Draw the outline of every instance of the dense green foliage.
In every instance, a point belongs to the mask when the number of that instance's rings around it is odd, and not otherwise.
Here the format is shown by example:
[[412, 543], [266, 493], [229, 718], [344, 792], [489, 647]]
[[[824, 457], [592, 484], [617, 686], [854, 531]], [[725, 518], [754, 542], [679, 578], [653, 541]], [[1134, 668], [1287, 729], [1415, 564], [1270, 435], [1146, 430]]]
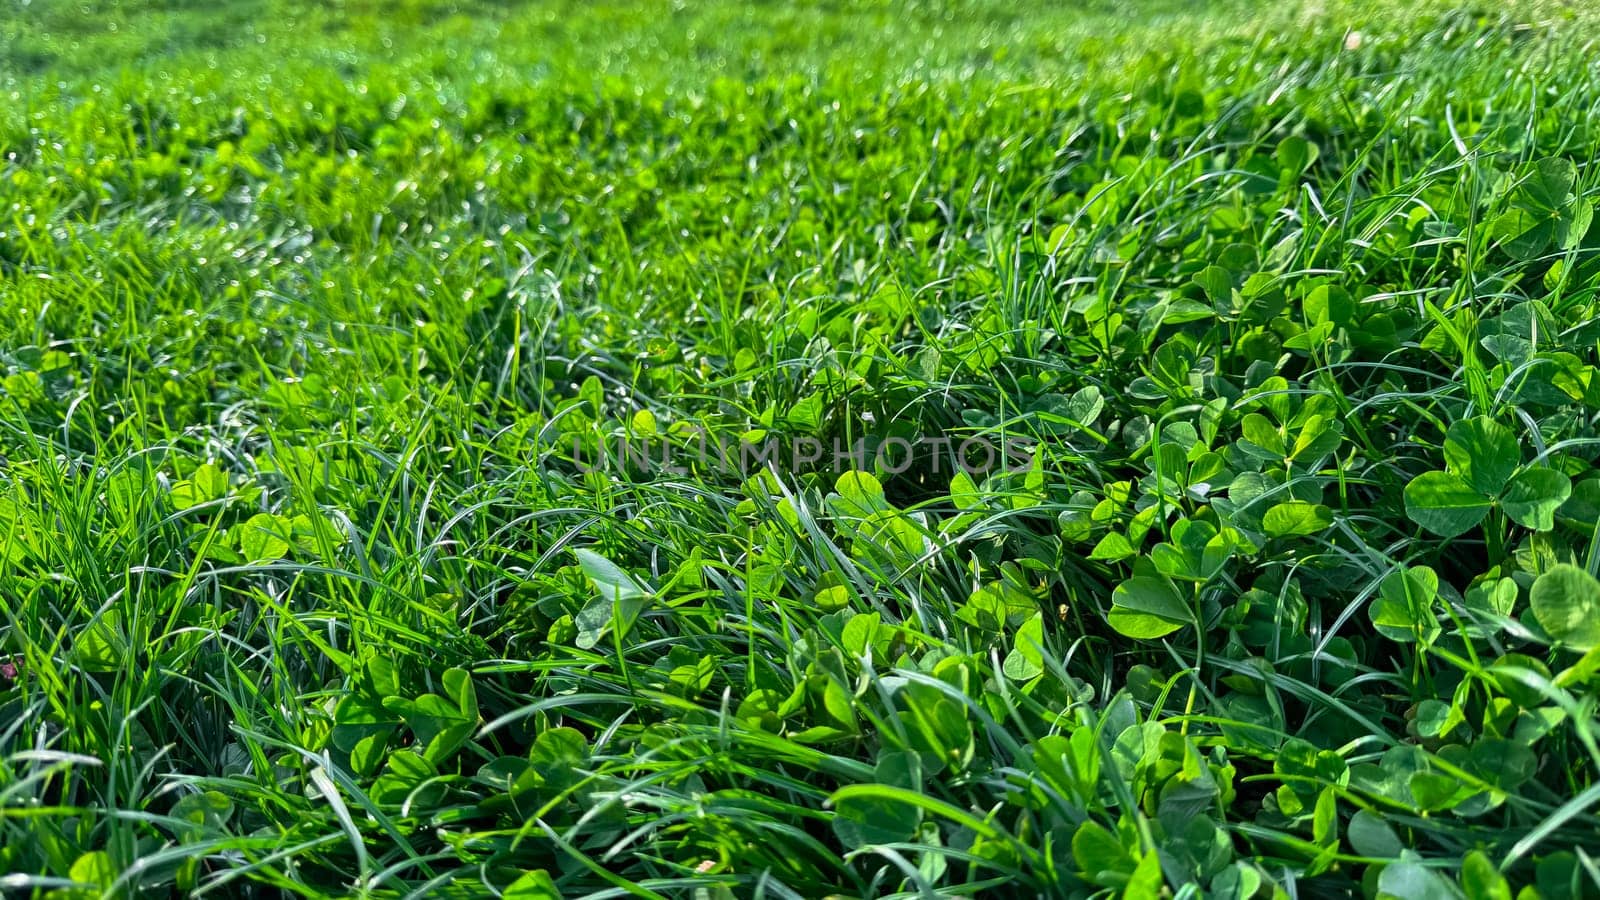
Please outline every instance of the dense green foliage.
[[[1008, 2], [659, 3], [6, 2], [0, 36], [0, 802], [0, 887], [52, 897], [214, 895], [789, 897], [872, 896], [1575, 898], [1600, 893], [1600, 318], [1593, 24], [1562, 6], [1111, 4], [1026, 9]], [[865, 446], [848, 472], [829, 453], [742, 467], [694, 453], [707, 440]], [[1006, 448], [1017, 465], [958, 470], [950, 457], [878, 455], [895, 440]], [[676, 447], [672, 466], [630, 454], [636, 446]]]

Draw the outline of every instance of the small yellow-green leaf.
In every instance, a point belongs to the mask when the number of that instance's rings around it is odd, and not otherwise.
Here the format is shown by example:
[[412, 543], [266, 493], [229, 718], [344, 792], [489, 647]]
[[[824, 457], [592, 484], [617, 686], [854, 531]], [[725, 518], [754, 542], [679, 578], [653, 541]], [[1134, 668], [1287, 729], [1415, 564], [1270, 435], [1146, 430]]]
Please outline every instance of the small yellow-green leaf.
[[1332, 524], [1332, 513], [1328, 506], [1298, 500], [1294, 500], [1273, 506], [1263, 516], [1263, 529], [1269, 537], [1280, 537], [1319, 534]]

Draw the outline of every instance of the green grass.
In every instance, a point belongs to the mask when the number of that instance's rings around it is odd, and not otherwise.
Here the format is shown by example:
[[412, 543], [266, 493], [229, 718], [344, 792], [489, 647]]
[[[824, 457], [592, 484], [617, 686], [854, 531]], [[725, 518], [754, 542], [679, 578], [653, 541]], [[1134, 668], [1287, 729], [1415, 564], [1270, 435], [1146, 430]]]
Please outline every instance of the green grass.
[[[24, 896], [1262, 897], [1575, 898], [1600, 894], [1600, 336], [1596, 21], [1575, 5], [1370, 2], [894, 3], [148, 2], [3, 1], [0, 35], [0, 888]], [[936, 450], [965, 442], [1014, 454], [969, 476]], [[822, 448], [737, 462], [739, 445]], [[733, 464], [695, 453], [701, 442], [735, 447]], [[832, 449], [860, 441], [867, 458], [842, 466]]]

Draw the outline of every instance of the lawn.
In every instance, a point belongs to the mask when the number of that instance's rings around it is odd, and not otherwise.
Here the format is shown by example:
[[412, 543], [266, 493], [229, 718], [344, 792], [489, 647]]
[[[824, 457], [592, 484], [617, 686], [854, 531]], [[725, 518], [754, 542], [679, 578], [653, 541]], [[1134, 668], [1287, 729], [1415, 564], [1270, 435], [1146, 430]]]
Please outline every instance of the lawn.
[[1102, 2], [621, 0], [0, 0], [0, 892], [31, 897], [1100, 897], [1563, 899], [1600, 896], [1600, 580], [1600, 19], [1580, 4], [1204, 0]]

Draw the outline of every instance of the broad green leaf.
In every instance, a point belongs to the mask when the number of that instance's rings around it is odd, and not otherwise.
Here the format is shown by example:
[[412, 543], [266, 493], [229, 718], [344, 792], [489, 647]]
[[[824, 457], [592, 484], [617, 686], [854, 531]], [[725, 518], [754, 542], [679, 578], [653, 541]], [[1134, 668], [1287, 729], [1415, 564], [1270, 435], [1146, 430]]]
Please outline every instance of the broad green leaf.
[[78, 884], [104, 889], [110, 887], [120, 873], [109, 854], [103, 851], [92, 851], [83, 854], [74, 861], [69, 872], [69, 877]]
[[384, 698], [383, 705], [386, 710], [399, 714], [416, 737], [423, 756], [430, 763], [438, 766], [455, 754], [467, 741], [478, 724], [476, 716], [468, 717], [450, 700], [435, 694], [424, 694], [413, 700], [397, 697]]
[[975, 626], [998, 632], [1008, 625], [1020, 625], [1039, 610], [1039, 602], [1035, 595], [1024, 587], [1015, 577], [1007, 576], [983, 586], [973, 592], [966, 605], [957, 612], [957, 617]]
[[1241, 423], [1241, 432], [1248, 447], [1257, 449], [1256, 454], [1268, 459], [1281, 459], [1286, 452], [1284, 439], [1279, 429], [1264, 416], [1258, 413], [1252, 413], [1245, 416]]
[[634, 413], [631, 420], [631, 427], [635, 434], [645, 437], [655, 436], [658, 432], [658, 425], [655, 415], [648, 409], [641, 408]]
[[1593, 222], [1594, 211], [1593, 202], [1586, 198], [1570, 203], [1562, 212], [1556, 227], [1554, 237], [1556, 248], [1563, 251], [1575, 249], [1581, 245]]
[[825, 399], [821, 393], [813, 393], [795, 402], [786, 412], [785, 418], [788, 423], [806, 434], [816, 434], [820, 431], [826, 411]]
[[1550, 669], [1543, 661], [1524, 654], [1514, 652], [1505, 654], [1494, 661], [1490, 668], [1490, 674], [1502, 694], [1514, 704], [1528, 708], [1536, 707], [1545, 700], [1544, 696], [1534, 684], [1529, 684], [1526, 679], [1530, 677], [1537, 683], [1550, 681], [1551, 675]]
[[1354, 814], [1347, 828], [1347, 838], [1352, 848], [1360, 855], [1373, 858], [1396, 858], [1404, 851], [1404, 845], [1394, 830], [1379, 814], [1366, 810], [1359, 810]]
[[292, 523], [286, 518], [266, 513], [261, 513], [252, 517], [239, 527], [237, 542], [238, 549], [246, 561], [252, 563], [272, 562], [283, 558], [289, 551], [293, 535]]
[[122, 614], [116, 609], [109, 609], [89, 624], [79, 629], [73, 641], [70, 659], [74, 665], [88, 672], [110, 672], [119, 670], [129, 658], [129, 641], [122, 625]]
[[1013, 646], [1003, 661], [1002, 670], [1008, 679], [1018, 682], [1026, 682], [1044, 672], [1042, 615], [1036, 612], [1018, 630]]
[[1469, 531], [1487, 515], [1493, 505], [1491, 499], [1478, 492], [1459, 475], [1441, 471], [1433, 471], [1417, 476], [1404, 488], [1404, 498], [1408, 517], [1429, 531], [1442, 537], [1454, 537]]
[[832, 827], [841, 842], [847, 849], [859, 849], [870, 846], [912, 841], [922, 823], [922, 810], [918, 806], [903, 802], [886, 788], [881, 792], [870, 791], [873, 785], [859, 785], [868, 790], [856, 790], [836, 800]]
[[1600, 478], [1588, 477], [1575, 482], [1572, 487], [1572, 495], [1558, 512], [1558, 519], [1564, 523], [1576, 528], [1591, 532], [1600, 524]]
[[1552, 468], [1536, 467], [1523, 470], [1511, 479], [1501, 503], [1507, 515], [1519, 525], [1537, 531], [1548, 531], [1554, 528], [1556, 512], [1570, 496], [1572, 485], [1568, 476]]
[[920, 790], [924, 783], [922, 759], [919, 754], [909, 751], [886, 750], [879, 753], [873, 771], [873, 779], [878, 783], [909, 790]]
[[1466, 792], [1464, 783], [1457, 777], [1437, 772], [1420, 771], [1412, 773], [1406, 782], [1415, 803], [1422, 811], [1430, 812], [1448, 809], [1456, 805], [1463, 799]]
[[234, 808], [232, 801], [218, 790], [187, 794], [175, 804], [168, 816], [190, 823], [188, 827], [179, 834], [180, 839], [187, 841], [222, 831]]
[[1509, 616], [1513, 610], [1518, 594], [1516, 582], [1510, 578], [1501, 578], [1490, 581], [1485, 581], [1474, 585], [1465, 592], [1464, 601], [1467, 608], [1500, 616]]
[[1455, 422], [1448, 428], [1443, 448], [1444, 458], [1450, 470], [1462, 478], [1478, 493], [1491, 497], [1499, 495], [1521, 461], [1516, 435], [1508, 428], [1485, 416]]
[[1539, 625], [1554, 638], [1564, 644], [1581, 651], [1586, 651], [1600, 644], [1600, 583], [1585, 570], [1574, 565], [1561, 563], [1546, 571], [1534, 582], [1530, 595], [1530, 606]]
[[1576, 181], [1577, 173], [1574, 163], [1564, 158], [1551, 157], [1537, 160], [1529, 173], [1519, 185], [1519, 199], [1537, 211], [1550, 212], [1557, 211], [1567, 202]]
[[1279, 537], [1320, 534], [1332, 524], [1332, 511], [1324, 505], [1295, 500], [1273, 506], [1263, 515], [1263, 529], [1269, 537]]
[[581, 384], [577, 396], [591, 405], [591, 411], [594, 416], [599, 417], [605, 413], [605, 389], [598, 376], [590, 375]]
[[1089, 386], [1076, 391], [1067, 401], [1066, 410], [1068, 416], [1082, 426], [1091, 427], [1095, 423], [1104, 407], [1101, 391], [1097, 387]]
[[1114, 562], [1122, 560], [1134, 555], [1136, 551], [1126, 536], [1116, 532], [1109, 532], [1099, 541], [1089, 554], [1089, 559]]
[[1135, 868], [1122, 895], [1125, 900], [1160, 900], [1164, 895], [1165, 883], [1158, 853], [1152, 850], [1142, 856]]
[[340, 729], [337, 725], [334, 730], [335, 745], [350, 749], [350, 770], [362, 777], [369, 777], [375, 773], [383, 763], [389, 749], [389, 739], [394, 729], [390, 727], [383, 727], [380, 732], [363, 737], [340, 739]]
[[526, 871], [508, 886], [502, 895], [503, 900], [560, 900], [563, 896], [550, 875], [544, 868]]
[[1460, 878], [1461, 886], [1470, 900], [1512, 900], [1513, 895], [1509, 884], [1490, 859], [1480, 850], [1473, 850], [1467, 854], [1463, 861]]
[[1108, 617], [1113, 628], [1125, 636], [1141, 639], [1155, 639], [1171, 633], [1186, 625], [1194, 624], [1193, 612], [1176, 587], [1166, 578], [1147, 576], [1136, 576], [1121, 583], [1113, 590], [1113, 607]]
[[819, 585], [812, 600], [823, 613], [835, 612], [847, 608], [851, 601], [851, 594], [848, 586], [838, 583]]
[[1302, 463], [1337, 450], [1342, 439], [1343, 427], [1337, 420], [1318, 414], [1310, 416], [1304, 423], [1295, 438], [1290, 458]]
[[1073, 834], [1071, 845], [1073, 857], [1080, 870], [1090, 882], [1102, 885], [1123, 884], [1136, 868], [1137, 860], [1110, 831], [1092, 819], [1086, 819]]
[[443, 673], [442, 680], [447, 697], [453, 701], [463, 716], [473, 719], [478, 717], [479, 712], [475, 689], [469, 672], [459, 668], [450, 668]]
[[1380, 584], [1378, 597], [1371, 603], [1370, 614], [1375, 627], [1384, 636], [1396, 641], [1430, 643], [1442, 632], [1433, 606], [1438, 588], [1438, 577], [1432, 569], [1425, 566], [1417, 566], [1389, 573]]
[[1320, 156], [1320, 149], [1318, 145], [1298, 135], [1292, 135], [1280, 141], [1273, 155], [1288, 174], [1298, 176], [1307, 170]]
[[1533, 750], [1521, 743], [1506, 738], [1482, 737], [1473, 743], [1468, 756], [1469, 767], [1486, 781], [1504, 790], [1513, 791], [1533, 777], [1538, 767], [1538, 760]]
[[174, 485], [170, 495], [174, 509], [183, 510], [224, 498], [227, 494], [229, 487], [229, 477], [212, 463], [205, 463], [198, 467], [189, 478]]
[[590, 757], [590, 749], [584, 734], [576, 729], [568, 727], [556, 727], [540, 733], [529, 751], [529, 759], [548, 779], [562, 769], [569, 769], [584, 764]]
[[376, 737], [380, 738], [392, 732], [401, 722], [399, 715], [387, 709], [383, 704], [384, 697], [373, 698], [361, 693], [352, 692], [342, 695], [335, 707], [331, 741], [336, 748], [347, 751], [353, 751], [360, 741]]
[[1335, 285], [1322, 285], [1312, 290], [1301, 303], [1307, 323], [1314, 325], [1328, 324], [1341, 326], [1349, 324], [1354, 316], [1355, 306], [1348, 292], [1342, 287]]
[[1261, 889], [1264, 879], [1258, 869], [1243, 861], [1237, 861], [1225, 869], [1212, 880], [1208, 896], [1220, 900], [1253, 900]]
[[1572, 851], [1563, 849], [1549, 854], [1539, 861], [1536, 871], [1537, 892], [1526, 889], [1519, 894], [1519, 900], [1592, 900], [1594, 879], [1586, 870], [1592, 867], [1592, 861], [1587, 865], [1582, 864]]
[[1446, 737], [1450, 729], [1461, 720], [1460, 715], [1450, 703], [1430, 698], [1422, 702], [1417, 708], [1414, 724], [1418, 733], [1423, 737], [1432, 739]]
[[1550, 215], [1520, 207], [1513, 207], [1495, 218], [1490, 225], [1490, 233], [1498, 246], [1514, 259], [1524, 262], [1536, 259], [1548, 248], [1555, 233], [1555, 221]]
[[1323, 789], [1319, 794], [1313, 811], [1313, 842], [1323, 847], [1336, 847], [1338, 843], [1338, 823], [1336, 794], [1332, 787]]
[[624, 637], [651, 596], [650, 589], [614, 563], [592, 551], [580, 548], [574, 551], [581, 569], [596, 590], [598, 597], [583, 607], [573, 621], [579, 631], [575, 643], [580, 649], [593, 649], [608, 630], [614, 628]]
[[849, 471], [840, 475], [836, 481], [835, 490], [841, 498], [850, 501], [859, 508], [861, 515], [887, 508], [884, 499], [884, 490], [877, 478], [870, 473], [862, 471]]
[[1407, 860], [1386, 865], [1377, 879], [1377, 900], [1456, 900], [1462, 896], [1451, 883], [1433, 870], [1418, 863]]
[[1233, 286], [1231, 272], [1219, 266], [1213, 265], [1205, 268], [1193, 276], [1194, 283], [1199, 286], [1218, 309], [1226, 309], [1231, 306]]

